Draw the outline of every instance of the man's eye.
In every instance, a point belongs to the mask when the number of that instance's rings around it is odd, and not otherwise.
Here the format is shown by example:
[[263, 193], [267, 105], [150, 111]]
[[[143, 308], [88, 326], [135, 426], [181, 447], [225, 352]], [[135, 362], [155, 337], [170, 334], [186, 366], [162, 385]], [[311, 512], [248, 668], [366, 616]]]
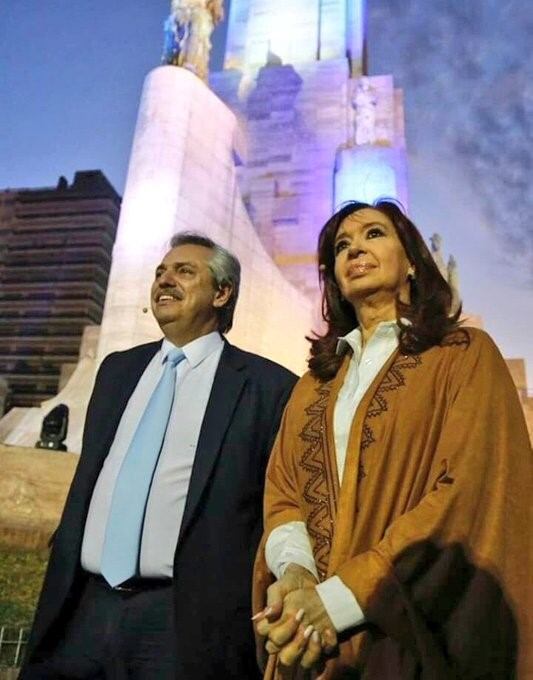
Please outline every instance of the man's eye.
[[367, 238], [375, 238], [384, 235], [384, 231], [380, 228], [378, 227], [374, 227], [370, 229], [369, 229], [366, 234]]
[[179, 272], [179, 273], [187, 275], [190, 275], [194, 273], [194, 271], [192, 268], [183, 266], [184, 267], [180, 267]]

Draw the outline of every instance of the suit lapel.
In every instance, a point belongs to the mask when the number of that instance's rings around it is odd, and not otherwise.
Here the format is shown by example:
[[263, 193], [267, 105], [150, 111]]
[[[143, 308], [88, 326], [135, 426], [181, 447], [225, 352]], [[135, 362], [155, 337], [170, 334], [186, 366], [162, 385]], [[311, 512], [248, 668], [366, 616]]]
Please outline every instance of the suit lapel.
[[[151, 359], [161, 346], [161, 341], [140, 347], [138, 352], [129, 356], [125, 356], [123, 360], [110, 365], [108, 382], [112, 387], [106, 391], [105, 400], [106, 416], [104, 421], [99, 423], [101, 429], [97, 443], [98, 449], [91, 451], [91, 455], [86, 457], [87, 463], [91, 465], [93, 470], [93, 477], [99, 475], [103, 462], [109, 451], [122, 416], [129, 400], [142, 375]], [[88, 474], [89, 484], [92, 494], [92, 487], [96, 481]]]
[[238, 350], [226, 342], [218, 366], [201, 428], [178, 542], [178, 546], [190, 526], [219, 455], [224, 437], [232, 418], [240, 395], [246, 381], [247, 375], [242, 355]]

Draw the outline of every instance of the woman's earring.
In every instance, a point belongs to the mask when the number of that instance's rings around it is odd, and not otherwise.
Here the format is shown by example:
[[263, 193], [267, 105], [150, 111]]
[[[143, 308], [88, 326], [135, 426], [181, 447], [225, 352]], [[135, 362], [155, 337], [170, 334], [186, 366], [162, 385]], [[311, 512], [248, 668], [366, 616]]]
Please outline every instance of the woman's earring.
[[410, 267], [407, 274], [407, 278], [409, 281], [413, 281], [416, 279], [415, 272], [414, 268]]

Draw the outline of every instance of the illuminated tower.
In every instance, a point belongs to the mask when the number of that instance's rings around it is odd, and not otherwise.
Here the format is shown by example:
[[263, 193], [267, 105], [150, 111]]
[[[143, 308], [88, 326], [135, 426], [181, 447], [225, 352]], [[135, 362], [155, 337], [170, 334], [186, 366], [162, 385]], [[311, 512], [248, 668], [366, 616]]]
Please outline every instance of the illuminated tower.
[[364, 3], [359, 0], [348, 1], [344, 0], [232, 0], [230, 13], [225, 63], [225, 69], [236, 68], [242, 70], [260, 68], [265, 65], [269, 52], [276, 54], [285, 63], [296, 64], [325, 60], [343, 59], [348, 55], [353, 76], [360, 75], [363, 71], [365, 28]]
[[316, 296], [315, 251], [318, 231], [335, 207], [348, 199], [358, 199], [370, 202], [379, 197], [394, 197], [407, 204], [407, 184], [402, 93], [394, 87], [392, 76], [367, 77], [366, 72], [366, 25], [364, 0], [232, 0], [229, 17], [227, 44], [223, 71], [211, 75], [211, 86], [237, 115], [245, 130], [248, 146], [239, 174], [241, 191], [251, 218], [265, 246], [286, 277], [308, 295]]

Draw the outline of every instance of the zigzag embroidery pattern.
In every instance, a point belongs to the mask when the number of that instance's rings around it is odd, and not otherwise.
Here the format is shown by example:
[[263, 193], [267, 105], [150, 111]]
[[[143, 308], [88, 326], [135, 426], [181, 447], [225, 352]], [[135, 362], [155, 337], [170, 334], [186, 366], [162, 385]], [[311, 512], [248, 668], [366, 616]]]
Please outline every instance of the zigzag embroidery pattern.
[[415, 368], [421, 365], [422, 360], [420, 355], [399, 355], [387, 373], [378, 387], [373, 397], [368, 409], [363, 427], [361, 442], [361, 457], [358, 474], [358, 481], [362, 481], [367, 475], [364, 464], [363, 452], [376, 442], [374, 432], [369, 422], [369, 419], [378, 417], [388, 410], [388, 403], [386, 397], [386, 393], [399, 389], [405, 385], [404, 371]]
[[308, 420], [299, 436], [307, 445], [299, 464], [302, 469], [308, 474], [309, 478], [304, 487], [304, 500], [312, 507], [307, 519], [307, 528], [313, 543], [313, 550], [320, 578], [324, 578], [327, 571], [329, 554], [333, 536], [333, 518], [335, 499], [334, 489], [328, 489], [328, 477], [326, 473], [324, 445], [325, 433], [325, 412], [330, 397], [331, 385], [325, 383], [317, 388], [318, 399], [305, 409]]
[[366, 422], [363, 426], [363, 430], [361, 440], [361, 451], [363, 451], [367, 448], [372, 444], [375, 443], [375, 440], [372, 429]]
[[401, 355], [390, 368], [377, 389], [369, 406], [367, 413], [367, 418], [375, 418], [388, 410], [388, 404], [386, 398], [386, 393], [400, 388], [405, 385], [404, 371], [418, 367], [422, 361], [420, 355]]
[[470, 337], [465, 329], [460, 328], [444, 337], [439, 346], [447, 347], [445, 346], [464, 346], [468, 347], [470, 344]]

